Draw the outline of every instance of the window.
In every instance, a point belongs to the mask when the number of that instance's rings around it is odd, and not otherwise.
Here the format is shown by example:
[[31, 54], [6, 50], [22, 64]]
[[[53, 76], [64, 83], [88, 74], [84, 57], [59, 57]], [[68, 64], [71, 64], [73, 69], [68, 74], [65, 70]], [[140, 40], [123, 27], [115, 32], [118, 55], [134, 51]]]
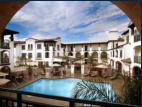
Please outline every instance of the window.
[[33, 49], [33, 45], [32, 44], [28, 44], [28, 50], [32, 50]]
[[32, 57], [32, 53], [28, 53], [28, 58], [31, 59]]
[[113, 52], [113, 58], [114, 56], [114, 50]]
[[37, 58], [41, 58], [42, 57], [41, 53], [37, 53]]
[[33, 45], [31, 43], [31, 50], [33, 50]]
[[45, 54], [45, 58], [49, 58], [49, 52], [46, 52]]
[[59, 57], [59, 53], [57, 53], [58, 58]]
[[41, 44], [37, 44], [37, 49], [41, 49]]
[[116, 50], [116, 57], [118, 57], [118, 50]]
[[137, 29], [135, 27], [134, 32], [134, 36], [140, 35], [139, 34], [139, 33]]
[[25, 45], [22, 45], [22, 50], [25, 50]]
[[57, 45], [57, 49], [59, 52], [60, 48], [59, 45]]
[[122, 50], [120, 50], [120, 56], [122, 59]]
[[22, 53], [21, 57], [22, 55], [22, 58], [26, 58], [26, 53]]
[[88, 49], [88, 46], [85, 46], [85, 51], [89, 50]]
[[28, 50], [30, 50], [30, 44], [28, 44]]
[[118, 43], [116, 43], [116, 49], [118, 47]]
[[73, 46], [71, 45], [70, 49], [71, 47], [71, 51], [73, 51]]
[[130, 35], [126, 36], [126, 42], [129, 43], [129, 36]]

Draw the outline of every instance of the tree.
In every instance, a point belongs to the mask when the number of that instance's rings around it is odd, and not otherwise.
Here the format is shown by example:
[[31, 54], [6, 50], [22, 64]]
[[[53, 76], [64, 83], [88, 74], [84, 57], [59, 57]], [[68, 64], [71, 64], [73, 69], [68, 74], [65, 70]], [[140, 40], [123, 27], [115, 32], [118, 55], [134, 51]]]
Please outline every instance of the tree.
[[90, 71], [94, 62], [94, 56], [92, 54], [91, 56], [89, 55], [87, 60], [87, 64], [88, 63], [90, 67], [89, 66], [90, 69]]
[[111, 89], [108, 85], [110, 84], [104, 83], [103, 84], [101, 80], [100, 80], [95, 83], [94, 82], [96, 81], [89, 81], [83, 80], [79, 82], [78, 82], [74, 88], [73, 89], [73, 94], [72, 92], [73, 98], [74, 98], [90, 100], [102, 101], [109, 102], [119, 103], [119, 99], [118, 98], [112, 89], [112, 87]]
[[[69, 65], [69, 57], [65, 55], [65, 56], [62, 57], [63, 62], [64, 60], [64, 65], [68, 65]], [[64, 74], [65, 76], [66, 73], [65, 66], [64, 67], [63, 75]]]
[[80, 61], [80, 63], [81, 65], [84, 58], [84, 56], [78, 55], [77, 57], [76, 55], [75, 61]]
[[129, 81], [124, 83], [122, 95], [122, 100], [123, 98], [122, 102], [127, 104], [140, 105], [141, 103], [141, 79], [140, 81], [139, 77], [133, 77], [133, 80], [129, 80]]

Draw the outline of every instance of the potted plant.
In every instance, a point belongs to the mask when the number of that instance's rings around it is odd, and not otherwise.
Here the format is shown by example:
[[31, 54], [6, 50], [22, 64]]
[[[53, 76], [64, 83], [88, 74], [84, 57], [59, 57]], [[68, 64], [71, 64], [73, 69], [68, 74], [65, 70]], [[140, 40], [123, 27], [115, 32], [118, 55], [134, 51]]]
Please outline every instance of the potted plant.
[[29, 65], [28, 70], [29, 77], [32, 77], [32, 67], [30, 66]]
[[43, 64], [43, 71], [45, 75], [46, 73], [45, 64], [44, 66]]
[[128, 82], [130, 78], [129, 77], [128, 72], [125, 72], [124, 75], [124, 81], [127, 82]]

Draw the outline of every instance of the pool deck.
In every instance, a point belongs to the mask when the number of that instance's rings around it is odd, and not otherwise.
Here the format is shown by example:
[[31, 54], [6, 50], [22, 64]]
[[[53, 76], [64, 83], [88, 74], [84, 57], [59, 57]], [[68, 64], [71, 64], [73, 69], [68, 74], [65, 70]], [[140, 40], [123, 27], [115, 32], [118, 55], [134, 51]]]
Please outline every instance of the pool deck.
[[[11, 83], [7, 84], [9, 85], [5, 87], [12, 89], [16, 89], [16, 90], [20, 88], [33, 82], [42, 78], [54, 79], [65, 78], [77, 78], [85, 80], [94, 80], [99, 82], [99, 80], [103, 81], [104, 82], [110, 83], [117, 96], [120, 96], [121, 95], [122, 87], [124, 83], [123, 79], [119, 78], [112, 80], [111, 80], [108, 78], [96, 77], [92, 77], [88, 76], [86, 77], [82, 75], [78, 74], [70, 76], [72, 75], [68, 74], [64, 76], [53, 76], [49, 73], [45, 74], [47, 75], [43, 75], [33, 76], [32, 78], [28, 78], [24, 80], [26, 81], [20, 83], [16, 85], [14, 85]], [[59, 106], [68, 106], [69, 104], [68, 102], [50, 99], [44, 98], [35, 97], [31, 96], [33, 97], [28, 97], [25, 95], [23, 95], [23, 97], [25, 100], [36, 101], [42, 103], [52, 104], [53, 106], [53, 104]], [[3, 92], [4, 93], [0, 92], [0, 94], [4, 94], [4, 95], [12, 97], [16, 97], [16, 95], [11, 93], [5, 92], [7, 93]], [[93, 107], [97, 107], [99, 106], [95, 106]]]

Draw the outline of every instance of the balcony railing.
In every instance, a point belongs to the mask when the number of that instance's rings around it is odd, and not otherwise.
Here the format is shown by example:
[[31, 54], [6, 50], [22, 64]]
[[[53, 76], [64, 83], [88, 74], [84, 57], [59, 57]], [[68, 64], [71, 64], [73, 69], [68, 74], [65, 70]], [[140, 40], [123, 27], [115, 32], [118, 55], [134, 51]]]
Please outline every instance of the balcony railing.
[[1, 47], [0, 48], [5, 49], [10, 49], [9, 44], [10, 43], [2, 43]]
[[42, 98], [52, 99], [56, 100], [61, 101], [69, 102], [69, 107], [75, 107], [75, 103], [86, 104], [95, 105], [99, 105], [105, 107], [139, 107], [141, 106], [131, 105], [126, 104], [112, 103], [99, 101], [89, 100], [85, 100], [70, 98], [58, 96], [50, 95], [46, 95], [37, 93], [29, 92], [20, 91], [4, 88], [0, 88], [0, 91], [5, 92], [15, 93], [18, 96], [15, 98], [9, 96], [5, 96], [1, 94], [0, 95], [0, 107], [3, 107], [3, 103], [6, 102], [4, 103], [10, 107], [15, 107], [14, 104], [15, 103], [17, 103], [17, 107], [22, 107], [22, 104], [26, 104], [26, 107], [28, 107], [32, 105], [38, 107], [60, 107], [58, 106], [57, 106], [53, 104], [53, 105], [45, 103], [38, 102], [26, 100], [24, 100], [22, 96], [25, 95], [27, 95], [34, 96]]
[[9, 64], [9, 58], [1, 58], [1, 65], [5, 65]]
[[140, 41], [141, 40], [141, 36], [140, 35], [136, 35], [135, 37], [134, 35], [134, 42]]
[[137, 63], [141, 64], [141, 56], [134, 56], [134, 62]]
[[45, 48], [45, 51], [49, 51], [49, 48]]

